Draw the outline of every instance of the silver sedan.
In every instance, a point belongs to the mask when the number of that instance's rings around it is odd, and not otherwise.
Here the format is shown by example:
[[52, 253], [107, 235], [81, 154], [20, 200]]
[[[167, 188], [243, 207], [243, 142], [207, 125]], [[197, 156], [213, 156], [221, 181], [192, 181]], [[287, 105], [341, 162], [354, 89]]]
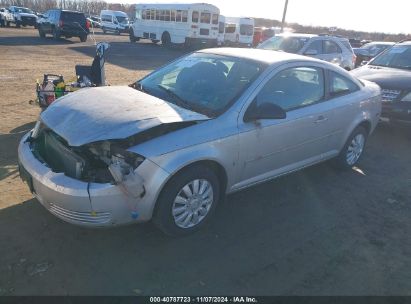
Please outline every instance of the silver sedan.
[[222, 48], [193, 52], [157, 70], [130, 86], [86, 88], [60, 98], [43, 113], [35, 128], [23, 137], [18, 149], [21, 175], [38, 201], [56, 216], [70, 223], [92, 227], [101, 227], [153, 220], [166, 234], [179, 235], [193, 232], [205, 224], [225, 195], [332, 158], [342, 167], [352, 167], [359, 161], [368, 137], [377, 125], [381, 109], [380, 89], [376, 84], [354, 78], [341, 68], [323, 61], [285, 53], [251, 49]]

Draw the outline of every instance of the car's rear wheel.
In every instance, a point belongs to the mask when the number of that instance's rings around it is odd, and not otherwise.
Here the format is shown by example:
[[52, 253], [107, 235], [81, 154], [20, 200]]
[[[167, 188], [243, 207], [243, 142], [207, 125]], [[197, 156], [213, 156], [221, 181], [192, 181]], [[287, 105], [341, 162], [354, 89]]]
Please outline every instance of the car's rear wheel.
[[168, 32], [164, 32], [162, 35], [161, 41], [163, 46], [168, 47], [172, 46], [171, 45], [171, 38], [169, 33]]
[[105, 27], [103, 27], [101, 28], [104, 34], [106, 34], [106, 30]]
[[155, 224], [164, 232], [169, 235], [174, 236], [185, 235], [196, 231], [204, 225], [209, 219], [213, 213], [218, 203], [220, 196], [220, 183], [214, 171], [207, 167], [202, 166], [194, 166], [184, 170], [175, 176], [166, 184], [159, 197], [153, 219]]
[[18, 21], [16, 23], [16, 28], [20, 28], [21, 27], [21, 23], [22, 22]]
[[83, 35], [79, 37], [80, 41], [82, 42], [86, 42], [87, 40], [87, 35]]
[[359, 126], [352, 132], [343, 148], [340, 153], [337, 159], [338, 165], [343, 168], [350, 168], [356, 165], [362, 155], [364, 149], [368, 134], [365, 128], [361, 126]]

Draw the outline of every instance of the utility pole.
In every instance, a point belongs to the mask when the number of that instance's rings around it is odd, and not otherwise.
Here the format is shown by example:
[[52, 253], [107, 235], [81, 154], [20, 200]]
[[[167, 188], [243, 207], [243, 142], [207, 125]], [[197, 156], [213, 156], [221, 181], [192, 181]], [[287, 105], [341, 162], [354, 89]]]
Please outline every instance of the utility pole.
[[285, 2], [283, 14], [281, 26], [281, 32], [285, 31], [284, 30], [284, 28], [286, 16], [288, 4], [288, 0], [285, 0]]

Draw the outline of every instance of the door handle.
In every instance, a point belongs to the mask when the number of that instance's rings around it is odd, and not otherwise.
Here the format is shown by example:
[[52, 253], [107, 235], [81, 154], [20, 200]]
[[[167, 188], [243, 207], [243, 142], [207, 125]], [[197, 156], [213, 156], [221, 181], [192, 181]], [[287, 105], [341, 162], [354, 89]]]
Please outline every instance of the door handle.
[[315, 122], [316, 123], [320, 123], [328, 121], [328, 118], [325, 117], [321, 115], [322, 116], [319, 116]]

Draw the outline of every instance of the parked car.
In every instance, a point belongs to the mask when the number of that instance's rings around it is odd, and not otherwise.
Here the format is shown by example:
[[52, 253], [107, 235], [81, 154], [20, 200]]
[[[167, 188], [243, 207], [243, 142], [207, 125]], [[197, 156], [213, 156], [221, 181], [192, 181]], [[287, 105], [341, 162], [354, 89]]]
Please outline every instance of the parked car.
[[253, 45], [254, 47], [258, 46], [261, 43], [273, 37], [277, 34], [281, 33], [281, 28], [273, 27], [269, 28], [261, 27], [256, 27], [254, 28]]
[[317, 163], [332, 158], [342, 167], [349, 168], [355, 165], [362, 154], [367, 138], [377, 125], [381, 108], [380, 88], [375, 84], [367, 81], [361, 82], [339, 67], [323, 61], [292, 54], [252, 49], [220, 48], [199, 51], [187, 55], [155, 71], [129, 87], [113, 86], [83, 89], [60, 98], [41, 114], [41, 119], [34, 129], [22, 138], [18, 150], [21, 175], [41, 204], [58, 217], [70, 223], [92, 227], [108, 226], [152, 220], [166, 233], [176, 235], [190, 233], [200, 228], [210, 217], [225, 194], [231, 193]]
[[388, 122], [395, 122], [411, 124], [411, 41], [406, 41], [394, 45], [376, 57], [367, 64], [351, 72], [354, 76], [377, 83], [382, 89], [382, 120]]
[[86, 19], [89, 21], [91, 26], [95, 28], [101, 28], [101, 21], [100, 17], [96, 16], [90, 16]]
[[0, 26], [2, 27], [6, 26], [9, 27], [11, 22], [15, 21], [13, 16], [8, 9], [4, 8], [0, 8]]
[[40, 38], [45, 38], [47, 34], [51, 34], [54, 39], [58, 39], [63, 36], [67, 38], [75, 37], [79, 37], [80, 41], [83, 42], [87, 41], [87, 37], [89, 33], [90, 22], [85, 17], [84, 13], [73, 11], [56, 9], [52, 9], [43, 14], [43, 17], [39, 19], [38, 24], [38, 29]]
[[27, 26], [34, 26], [36, 29], [37, 23], [37, 17], [35, 13], [31, 10], [27, 8], [15, 6], [10, 6], [9, 9], [8, 9], [13, 16], [13, 21], [10, 23], [14, 23], [16, 27]]
[[347, 70], [353, 69], [355, 65], [356, 57], [349, 43], [348, 39], [334, 36], [322, 35], [300, 34], [286, 33], [284, 34], [280, 34], [273, 37], [260, 44], [257, 48], [262, 49], [287, 52], [304, 55], [327, 61], [338, 65]]
[[101, 27], [104, 33], [108, 32], [112, 32], [118, 34], [125, 33], [129, 33], [130, 31], [130, 24], [128, 16], [125, 12], [119, 11], [106, 10], [102, 10], [100, 15], [101, 23]]
[[390, 42], [371, 42], [366, 44], [359, 48], [355, 48], [353, 49], [356, 56], [356, 60], [355, 67], [357, 67], [361, 65], [364, 61], [368, 61], [370, 60], [386, 49], [394, 45], [396, 43]]

